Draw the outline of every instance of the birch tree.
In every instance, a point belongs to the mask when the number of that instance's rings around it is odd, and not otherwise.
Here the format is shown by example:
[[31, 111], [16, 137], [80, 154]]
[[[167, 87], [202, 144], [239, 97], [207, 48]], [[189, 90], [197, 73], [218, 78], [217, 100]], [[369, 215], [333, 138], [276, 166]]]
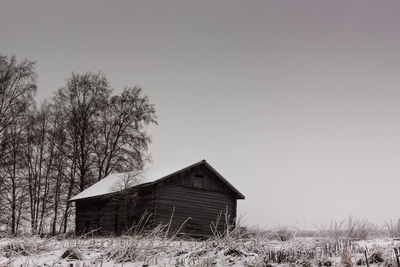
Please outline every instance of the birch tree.
[[147, 152], [148, 146], [151, 141], [150, 137], [145, 130], [145, 127], [151, 124], [157, 124], [156, 111], [154, 105], [150, 103], [147, 96], [142, 95], [142, 89], [138, 87], [126, 87], [120, 95], [116, 95], [111, 97], [101, 111], [101, 115], [98, 127], [96, 127], [97, 131], [97, 138], [95, 143], [96, 161], [97, 179], [99, 180], [106, 176], [112, 172], [128, 172], [142, 169], [148, 158]]

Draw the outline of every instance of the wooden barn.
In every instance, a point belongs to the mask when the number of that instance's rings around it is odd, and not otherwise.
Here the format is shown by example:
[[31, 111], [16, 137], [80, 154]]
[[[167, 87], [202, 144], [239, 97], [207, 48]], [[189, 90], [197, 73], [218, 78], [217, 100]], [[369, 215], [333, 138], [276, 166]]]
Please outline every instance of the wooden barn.
[[171, 222], [170, 228], [171, 232], [182, 229], [178, 232], [192, 236], [211, 236], [216, 228], [220, 233], [226, 229], [227, 225], [234, 226], [237, 213], [237, 200], [246, 198], [209, 164], [204, 160], [191, 165], [171, 170], [149, 170], [139, 174], [111, 174], [69, 200], [76, 202], [76, 233], [81, 234], [92, 231], [101, 235], [120, 235], [139, 223], [140, 219], [146, 217], [146, 223], [149, 227], [161, 224], [167, 224]]

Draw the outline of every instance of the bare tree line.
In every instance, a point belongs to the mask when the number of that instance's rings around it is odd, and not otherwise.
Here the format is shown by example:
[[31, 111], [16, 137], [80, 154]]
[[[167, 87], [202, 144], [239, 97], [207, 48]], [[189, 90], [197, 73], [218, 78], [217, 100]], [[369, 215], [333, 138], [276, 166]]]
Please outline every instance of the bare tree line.
[[114, 94], [107, 79], [103, 74], [90, 72], [82, 74], [73, 73], [64, 86], [55, 91], [51, 99], [39, 105], [35, 104], [34, 95], [37, 89], [34, 62], [27, 60], [18, 62], [15, 56], [9, 57], [0, 55], [0, 229], [14, 235], [19, 234], [28, 228], [32, 234], [49, 233], [53, 235], [67, 232], [73, 209], [68, 201], [72, 196], [113, 172], [128, 172], [142, 169], [148, 158], [148, 146], [151, 141], [146, 131], [146, 125], [157, 124], [156, 109], [139, 87], [125, 87], [121, 94]]

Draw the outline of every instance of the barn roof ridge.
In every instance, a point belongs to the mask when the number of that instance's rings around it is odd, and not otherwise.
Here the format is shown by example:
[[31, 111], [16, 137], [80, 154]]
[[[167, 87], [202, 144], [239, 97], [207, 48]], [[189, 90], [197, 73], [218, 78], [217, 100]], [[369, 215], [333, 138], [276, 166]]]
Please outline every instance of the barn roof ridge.
[[170, 172], [170, 171], [165, 174], [149, 174], [150, 177], [146, 177], [147, 170], [143, 170], [139, 172], [139, 176], [143, 176], [148, 180], [118, 190], [115, 186], [118, 182], [123, 181], [127, 178], [129, 179], [129, 175], [133, 172], [121, 173], [117, 173], [111, 174], [79, 193], [70, 199], [69, 201], [73, 201], [92, 198], [103, 196], [111, 194], [130, 188], [146, 186], [156, 184], [162, 181], [167, 179], [172, 176], [190, 169], [203, 164], [211, 171], [224, 183], [234, 192], [236, 193], [239, 199], [245, 199], [245, 196], [242, 194], [231, 184], [217, 171], [204, 159], [195, 163], [194, 163], [182, 168], [175, 169], [175, 171]]

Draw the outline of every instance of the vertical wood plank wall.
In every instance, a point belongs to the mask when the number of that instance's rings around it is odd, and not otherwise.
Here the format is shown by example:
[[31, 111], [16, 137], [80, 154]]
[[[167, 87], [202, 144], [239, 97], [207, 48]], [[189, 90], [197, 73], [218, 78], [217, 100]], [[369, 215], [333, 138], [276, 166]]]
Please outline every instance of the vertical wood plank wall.
[[[200, 167], [177, 175], [158, 184], [157, 207], [154, 217], [155, 223], [168, 223], [172, 217], [172, 223], [171, 228], [176, 231], [190, 216], [191, 219], [184, 224], [181, 232], [193, 235], [212, 235], [211, 223], [217, 224], [217, 218], [220, 217], [218, 225], [218, 231], [223, 232], [228, 224], [234, 224], [234, 220], [236, 215], [236, 197], [229, 188], [218, 179], [214, 174], [204, 167]], [[172, 215], [173, 209], [175, 214]], [[200, 183], [195, 180], [200, 180]]]

